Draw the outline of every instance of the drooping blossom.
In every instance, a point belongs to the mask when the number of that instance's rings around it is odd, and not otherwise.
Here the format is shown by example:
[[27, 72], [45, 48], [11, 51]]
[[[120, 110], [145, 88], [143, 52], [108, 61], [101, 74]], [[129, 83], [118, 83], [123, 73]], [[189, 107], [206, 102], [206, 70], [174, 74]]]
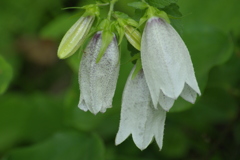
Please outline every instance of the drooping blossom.
[[96, 115], [99, 112], [105, 112], [107, 108], [112, 108], [112, 98], [113, 98], [119, 73], [119, 52], [117, 40], [114, 34], [112, 40], [98, 63], [96, 60], [100, 51], [103, 40], [102, 39], [102, 31], [98, 31], [93, 37], [86, 48], [82, 56], [80, 64], [79, 75], [80, 95], [80, 99], [78, 107], [86, 112], [88, 110]]
[[192, 62], [190, 57], [189, 52], [185, 44], [179, 35], [172, 26], [163, 19], [158, 17], [151, 17], [146, 23], [143, 33], [142, 37], [141, 46], [141, 52], [142, 64], [148, 86], [155, 107], [156, 109], [159, 103], [163, 109], [167, 111], [171, 108], [175, 100], [180, 96], [187, 101], [194, 103], [198, 94], [201, 95], [196, 79]]
[[122, 100], [121, 116], [119, 128], [115, 141], [116, 145], [122, 143], [131, 133], [134, 142], [138, 148], [142, 150], [146, 148], [151, 142], [154, 137], [160, 149], [162, 148], [163, 138], [164, 127], [166, 115], [166, 111], [160, 107], [157, 109], [154, 108], [148, 87], [146, 82], [145, 77], [143, 70], [139, 71], [135, 78], [132, 77], [135, 67], [134, 67], [129, 76], [124, 89]]

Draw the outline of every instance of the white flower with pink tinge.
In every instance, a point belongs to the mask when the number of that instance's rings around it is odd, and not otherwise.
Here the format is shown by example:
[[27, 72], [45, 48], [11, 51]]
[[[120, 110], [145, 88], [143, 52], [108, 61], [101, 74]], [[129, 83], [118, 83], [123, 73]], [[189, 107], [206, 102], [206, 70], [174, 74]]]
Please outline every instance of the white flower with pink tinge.
[[107, 48], [104, 54], [98, 63], [96, 62], [102, 43], [102, 31], [98, 31], [93, 37], [86, 48], [82, 56], [79, 73], [80, 96], [80, 100], [78, 106], [82, 110], [86, 111], [88, 110], [94, 114], [96, 114], [99, 112], [105, 112], [107, 108], [112, 108], [112, 100], [116, 87], [119, 71], [120, 66], [119, 61], [119, 53], [117, 40], [114, 34], [111, 42]]
[[163, 109], [167, 111], [173, 106], [175, 100], [180, 96], [187, 101], [194, 103], [198, 94], [201, 95], [196, 79], [191, 59], [187, 48], [185, 44], [179, 35], [171, 25], [164, 20], [158, 17], [153, 17], [147, 20], [143, 33], [141, 44], [141, 53], [142, 65], [145, 75], [147, 84], [150, 91], [151, 96], [155, 109], [160, 104]]

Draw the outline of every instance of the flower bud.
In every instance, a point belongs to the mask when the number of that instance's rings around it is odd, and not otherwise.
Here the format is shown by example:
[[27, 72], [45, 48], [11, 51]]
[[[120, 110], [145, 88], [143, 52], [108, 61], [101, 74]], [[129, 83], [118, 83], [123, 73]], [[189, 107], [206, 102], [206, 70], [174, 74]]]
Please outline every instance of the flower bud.
[[95, 17], [99, 15], [99, 10], [97, 6], [95, 5], [88, 5], [81, 8], [87, 9], [86, 10], [82, 17], [80, 17], [76, 23], [70, 28], [64, 36], [62, 40], [58, 49], [58, 56], [60, 59], [64, 59], [74, 54], [84, 42], [88, 34], [95, 19]]
[[141, 45], [141, 35], [139, 31], [131, 26], [127, 25], [125, 27], [125, 35], [130, 44], [138, 50], [140, 51]]
[[64, 36], [62, 40], [58, 49], [58, 56], [60, 59], [64, 59], [70, 56], [76, 52], [78, 48], [82, 45], [90, 29], [95, 18], [96, 17], [90, 16], [86, 17], [80, 17], [78, 21], [70, 28]]

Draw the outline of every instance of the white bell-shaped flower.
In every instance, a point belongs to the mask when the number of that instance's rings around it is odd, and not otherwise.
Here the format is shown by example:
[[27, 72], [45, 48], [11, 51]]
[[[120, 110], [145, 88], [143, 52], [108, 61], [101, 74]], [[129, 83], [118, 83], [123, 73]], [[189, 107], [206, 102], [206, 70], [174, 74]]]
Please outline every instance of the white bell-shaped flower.
[[135, 66], [129, 76], [124, 89], [122, 100], [121, 116], [119, 130], [116, 137], [115, 143], [117, 145], [121, 143], [132, 133], [133, 140], [138, 148], [142, 150], [146, 148], [151, 142], [154, 136], [160, 149], [162, 148], [165, 119], [166, 115], [166, 111], [160, 107], [157, 109], [154, 108], [148, 87], [145, 78], [143, 70], [139, 71], [135, 78], [131, 78], [135, 68]]
[[96, 61], [103, 41], [102, 38], [102, 32], [100, 31], [95, 34], [91, 40], [83, 53], [80, 65], [79, 76], [80, 92], [80, 99], [78, 107], [86, 112], [88, 110], [96, 115], [99, 111], [101, 112], [105, 112], [107, 108], [112, 108], [112, 100], [116, 87], [117, 80], [119, 73], [119, 53], [117, 40], [114, 34], [112, 40], [103, 55], [98, 63]]
[[168, 111], [172, 106], [175, 100], [180, 96], [189, 102], [194, 103], [198, 94], [201, 94], [196, 80], [194, 71], [191, 59], [187, 48], [185, 44], [179, 35], [171, 25], [164, 20], [158, 17], [152, 17], [147, 21], [143, 32], [141, 44], [141, 52], [142, 64], [146, 79], [155, 108], [160, 104], [164, 110]]

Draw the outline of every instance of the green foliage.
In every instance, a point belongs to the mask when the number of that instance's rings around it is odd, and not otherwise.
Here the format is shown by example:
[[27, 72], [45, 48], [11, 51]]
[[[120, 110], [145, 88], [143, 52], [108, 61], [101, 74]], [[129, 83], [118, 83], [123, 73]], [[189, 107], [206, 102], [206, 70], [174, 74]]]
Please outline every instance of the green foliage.
[[177, 4], [173, 3], [169, 5], [162, 9], [166, 12], [167, 12], [170, 17], [172, 16], [174, 18], [179, 18], [183, 15], [182, 14], [179, 10], [179, 6]]
[[142, 70], [142, 64], [140, 59], [138, 59], [136, 63], [136, 67], [132, 75], [132, 79], [134, 79], [139, 72], [140, 71]]
[[[79, 17], [79, 10], [60, 10], [65, 7], [79, 6], [90, 1], [80, 1], [76, 5], [76, 1], [42, 0], [33, 1], [29, 0], [1, 0], [0, 4], [0, 54], [0, 159], [7, 160], [102, 160], [156, 160], [163, 159], [167, 160], [180, 159], [239, 159], [240, 133], [240, 108], [240, 55], [240, 0], [227, 1], [223, 0], [201, 1], [185, 0], [180, 1], [174, 0], [145, 0], [150, 4], [166, 12], [169, 16], [172, 24], [181, 35], [189, 49], [196, 75], [202, 94], [194, 105], [180, 99], [176, 101], [174, 106], [167, 115], [163, 145], [163, 149], [160, 153], [154, 141], [145, 151], [138, 150], [130, 138], [118, 146], [113, 145], [119, 123], [122, 92], [127, 78], [133, 66], [131, 60], [139, 58], [138, 51], [128, 46], [124, 37], [121, 47], [121, 68], [112, 108], [103, 114], [94, 115], [88, 112], [81, 111], [77, 106], [79, 99], [78, 72], [79, 68], [80, 54], [76, 54], [65, 61], [53, 61], [48, 65], [41, 65], [34, 60], [35, 50], [40, 51], [37, 59], [50, 60], [52, 54], [56, 58], [56, 46], [64, 34]], [[127, 4], [137, 0], [121, 0], [116, 3], [115, 9], [121, 11], [138, 20], [144, 13], [144, 5], [140, 3], [134, 3], [136, 10]], [[31, 41], [25, 41], [21, 38], [29, 36], [36, 40], [37, 44], [42, 44], [40, 47]], [[101, 7], [101, 12], [107, 12], [107, 7]], [[52, 52], [44, 49], [47, 45]], [[138, 28], [143, 30], [144, 25]]]
[[[161, 10], [159, 11], [165, 11], [168, 15], [169, 16], [167, 17], [164, 16], [163, 18], [168, 21], [168, 17], [170, 18], [171, 18], [171, 23], [177, 31], [181, 34], [182, 32], [182, 26], [181, 19], [180, 19], [182, 16], [181, 12], [179, 10], [179, 6], [176, 4], [177, 0], [158, 1], [152, 0], [154, 1], [148, 0], [150, 1], [145, 1], [147, 2], [152, 6], [157, 8]], [[135, 14], [134, 17], [137, 21], [138, 20], [144, 16], [145, 10], [147, 8], [147, 4], [143, 2], [133, 2], [128, 5], [136, 9], [135, 10]], [[139, 21], [141, 26], [145, 21], [144, 19], [144, 22]]]
[[[79, 19], [79, 15], [75, 15], [73, 16], [67, 13], [65, 13], [58, 16], [47, 24], [41, 31], [40, 34], [40, 36], [44, 38], [61, 39], [64, 34], [65, 34], [66, 30], [68, 30], [71, 26], [72, 25]], [[62, 26], [60, 27], [55, 27], [57, 26]]]
[[[208, 74], [213, 67], [224, 63], [230, 58], [233, 52], [233, 44], [232, 42], [227, 35], [222, 32], [217, 30], [216, 28], [212, 28], [211, 26], [201, 26], [193, 24], [188, 26], [188, 30], [186, 30], [183, 34], [183, 38], [189, 49], [194, 66], [195, 72], [199, 85], [201, 91], [203, 92], [205, 89], [208, 79]], [[174, 108], [170, 111], [181, 111], [186, 109], [192, 106], [192, 105], [181, 99], [178, 99], [175, 103]], [[192, 44], [193, 45], [188, 45], [188, 44]]]
[[164, 144], [165, 146], [163, 147], [162, 154], [170, 158], [179, 158], [185, 155], [189, 149], [189, 143], [187, 135], [185, 135], [184, 131], [179, 127], [175, 125], [171, 125], [171, 123], [168, 127], [167, 125], [166, 128], [164, 139]]
[[104, 156], [103, 154], [104, 150], [103, 145], [100, 139], [95, 135], [86, 135], [88, 134], [74, 131], [76, 132], [71, 131], [73, 132], [61, 132], [57, 133], [48, 139], [36, 145], [29, 147], [13, 150], [13, 151], [9, 153], [8, 158], [10, 160], [27, 160], [25, 159], [38, 160], [48, 159], [55, 160], [67, 160], [65, 159], [77, 160], [81, 159], [82, 160], [104, 160]]
[[[239, 14], [240, 8], [239, 1], [237, 0], [232, 0], [231, 3], [228, 2], [224, 0], [200, 1], [185, 0], [183, 1], [179, 1], [179, 4], [183, 13], [187, 15], [186, 16], [183, 20], [184, 25], [186, 26], [190, 23], [204, 24], [208, 24], [213, 26], [225, 32], [226, 33], [233, 32], [236, 34], [240, 34], [239, 27], [240, 27]], [[208, 5], [202, 6], [203, 2], [207, 2]]]
[[8, 86], [10, 81], [11, 81], [12, 77], [12, 67], [6, 62], [2, 56], [0, 56], [0, 95], [6, 90]]
[[164, 11], [167, 13], [170, 19], [171, 25], [177, 30], [179, 34], [182, 34], [183, 32], [183, 28], [181, 18], [182, 20], [182, 14], [179, 10], [179, 6], [175, 3], [173, 3], [169, 5], [162, 9]]
[[173, 3], [175, 3], [179, 1], [177, 0], [146, 0], [146, 2], [147, 2], [151, 5], [158, 8], [163, 8]]
[[26, 94], [11, 93], [9, 94], [5, 94], [0, 97], [0, 101], [1, 105], [0, 110], [0, 152], [1, 152], [19, 143], [24, 143], [25, 140], [28, 143], [36, 142], [45, 138], [59, 129], [62, 128], [62, 118], [63, 112], [62, 108], [58, 107], [62, 102], [57, 101], [54, 97], [42, 94], [35, 93], [30, 95]]
[[131, 2], [133, 3], [129, 3], [128, 5], [137, 9], [141, 9], [142, 10], [147, 8], [147, 4], [143, 2]]

